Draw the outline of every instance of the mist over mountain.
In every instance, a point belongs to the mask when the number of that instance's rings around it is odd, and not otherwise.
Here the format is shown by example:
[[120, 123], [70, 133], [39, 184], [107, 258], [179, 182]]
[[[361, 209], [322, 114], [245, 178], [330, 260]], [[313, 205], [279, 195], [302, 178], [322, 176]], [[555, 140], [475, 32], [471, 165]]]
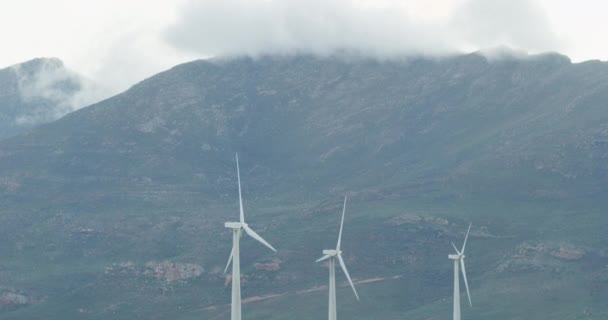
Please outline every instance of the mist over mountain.
[[70, 112], [97, 101], [101, 93], [92, 82], [71, 71], [65, 67], [62, 61], [56, 58], [39, 58], [8, 67], [0, 70], [0, 139], [15, 135], [26, 131], [40, 124], [53, 121]]
[[222, 272], [231, 249], [230, 235], [222, 223], [239, 218], [234, 154], [239, 153], [247, 219], [280, 252], [273, 254], [247, 238], [242, 239], [243, 298], [250, 298], [242, 308], [248, 319], [304, 319], [326, 316], [326, 267], [313, 263], [327, 247], [335, 244], [343, 195], [349, 196], [343, 241], [344, 255], [361, 297], [358, 304], [347, 286], [338, 286], [339, 316], [350, 319], [445, 319], [451, 314], [452, 274], [450, 241], [461, 242], [469, 222], [474, 222], [466, 260], [474, 307], [462, 309], [466, 319], [545, 319], [602, 318], [608, 315], [608, 258], [605, 214], [608, 176], [608, 64], [595, 61], [574, 64], [566, 57], [555, 53], [520, 58], [506, 55], [491, 59], [476, 53], [442, 58], [414, 57], [381, 61], [348, 55], [321, 58], [307, 55], [201, 60], [182, 64], [139, 83], [127, 91], [0, 143], [0, 258], [0, 309], [2, 319], [31, 319], [51, 314], [60, 319], [221, 319], [229, 317], [230, 278]]
[[378, 1], [344, 0], [291, 0], [287, 1], [247, 0], [200, 1], [188, 0], [183, 2], [174, 22], [164, 30], [163, 37], [169, 45], [180, 51], [196, 53], [200, 56], [291, 54], [298, 53], [322, 55], [328, 56], [341, 50], [362, 52], [366, 55], [382, 59], [399, 57], [405, 55], [444, 55], [479, 48], [486, 48], [503, 45], [535, 52], [555, 51], [564, 46], [563, 40], [554, 29], [543, 8], [536, 1], [524, 0], [486, 0], [406, 2], [391, 0]]

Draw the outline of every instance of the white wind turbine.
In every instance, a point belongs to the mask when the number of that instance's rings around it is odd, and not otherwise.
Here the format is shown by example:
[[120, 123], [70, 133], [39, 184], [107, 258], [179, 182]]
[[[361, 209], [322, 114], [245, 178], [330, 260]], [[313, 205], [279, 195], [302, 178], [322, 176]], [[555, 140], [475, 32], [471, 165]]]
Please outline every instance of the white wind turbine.
[[328, 320], [337, 320], [336, 303], [336, 295], [335, 272], [335, 265], [336, 257], [339, 262], [343, 271], [347, 278], [353, 290], [358, 301], [359, 299], [357, 292], [351, 279], [345, 264], [341, 255], [342, 251], [340, 249], [342, 232], [344, 220], [346, 202], [346, 198], [345, 196], [342, 217], [340, 227], [339, 235], [336, 248], [335, 250], [323, 250], [324, 256], [315, 262], [320, 262], [329, 259], [329, 275], [330, 273], [329, 282], [329, 313]]
[[276, 249], [274, 248], [260, 236], [255, 232], [245, 223], [241, 190], [239, 165], [238, 162], [238, 155], [237, 153], [236, 158], [238, 186], [239, 195], [240, 217], [239, 222], [226, 222], [225, 225], [226, 228], [232, 229], [233, 233], [233, 246], [225, 271], [226, 272], [232, 261], [232, 287], [231, 310], [231, 320], [241, 320], [241, 307], [240, 268], [239, 245], [239, 241], [242, 234], [241, 231], [243, 230], [250, 236], [272, 250], [276, 252]]
[[466, 274], [465, 264], [464, 261], [465, 255], [464, 255], [466, 244], [471, 226], [471, 223], [468, 228], [462, 248], [460, 251], [459, 251], [452, 241], [452, 245], [457, 253], [447, 256], [454, 261], [454, 284], [453, 317], [454, 320], [460, 320], [461, 318], [460, 306], [459, 269], [459, 265], [461, 266], [468, 299], [470, 307], [472, 306]]

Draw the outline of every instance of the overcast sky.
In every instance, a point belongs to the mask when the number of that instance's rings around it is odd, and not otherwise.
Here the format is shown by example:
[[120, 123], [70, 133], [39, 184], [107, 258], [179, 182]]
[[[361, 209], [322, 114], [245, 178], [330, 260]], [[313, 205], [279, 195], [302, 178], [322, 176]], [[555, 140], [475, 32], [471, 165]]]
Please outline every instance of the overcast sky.
[[608, 60], [608, 18], [608, 1], [601, 0], [311, 0], [55, 0], [0, 0], [0, 67], [43, 56], [60, 58], [72, 69], [107, 87], [113, 92], [118, 92], [145, 78], [179, 63], [203, 57], [219, 55], [309, 52], [323, 54], [346, 48], [381, 57], [409, 54], [440, 54], [472, 51], [502, 45], [531, 52], [558, 51], [568, 55], [575, 61], [594, 59]]

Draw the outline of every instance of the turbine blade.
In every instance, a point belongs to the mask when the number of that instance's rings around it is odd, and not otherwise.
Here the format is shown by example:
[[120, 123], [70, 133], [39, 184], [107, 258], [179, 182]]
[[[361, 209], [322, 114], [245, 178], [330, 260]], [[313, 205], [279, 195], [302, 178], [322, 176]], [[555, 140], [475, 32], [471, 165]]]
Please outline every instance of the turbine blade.
[[244, 214], [242, 198], [241, 185], [240, 176], [239, 163], [238, 158], [238, 154], [237, 152], [236, 157], [237, 173], [238, 185], [240, 213], [240, 222], [243, 223], [244, 223]]
[[472, 223], [470, 223], [470, 224], [467, 231], [461, 252], [463, 254], [464, 254], [467, 240], [468, 238]]
[[342, 269], [346, 276], [351, 286], [358, 301], [359, 301], [359, 297], [356, 290], [354, 285], [349, 274], [345, 264], [341, 256], [341, 254], [338, 254], [337, 256]]
[[232, 261], [233, 257], [234, 249], [232, 249], [230, 254], [228, 262], [225, 268], [224, 273], [227, 273], [227, 271]]
[[461, 268], [465, 285], [467, 293], [468, 300], [471, 307], [472, 307], [472, 304], [469, 289], [468, 283], [466, 275], [465, 265], [464, 262], [464, 258], [461, 258], [460, 260]]
[[461, 255], [460, 251], [459, 251], [453, 242], [451, 242], [451, 243], [453, 247], [459, 256], [460, 255]]
[[267, 247], [273, 251], [276, 252], [277, 250], [273, 247], [260, 236], [254, 231], [245, 224], [244, 223], [243, 227], [247, 234], [256, 240], [260, 242]]
[[343, 227], [345, 213], [345, 209], [346, 205], [347, 197], [345, 196], [344, 200], [342, 217], [341, 220], [340, 228], [338, 241], [337, 244], [337, 250], [339, 250], [341, 245], [341, 239]]
[[332, 256], [328, 255], [324, 255], [324, 256], [315, 261], [316, 263], [321, 262], [330, 258]]

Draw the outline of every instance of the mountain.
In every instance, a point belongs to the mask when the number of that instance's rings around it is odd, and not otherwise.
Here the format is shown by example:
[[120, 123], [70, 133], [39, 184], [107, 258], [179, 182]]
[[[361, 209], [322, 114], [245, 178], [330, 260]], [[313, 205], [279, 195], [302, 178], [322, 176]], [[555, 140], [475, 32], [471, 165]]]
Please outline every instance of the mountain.
[[24, 132], [40, 124], [53, 121], [64, 115], [92, 102], [93, 97], [89, 96], [90, 92], [95, 87], [92, 83], [76, 73], [66, 68], [61, 60], [54, 58], [38, 58], [23, 63], [14, 65], [0, 70], [0, 139], [16, 135]]
[[338, 314], [348, 319], [437, 319], [450, 317], [452, 289], [451, 241], [460, 244], [470, 220], [474, 223], [467, 249], [467, 268], [474, 308], [462, 307], [466, 319], [604, 319], [608, 314], [608, 237], [605, 233], [608, 166], [608, 64], [596, 61], [575, 64], [560, 54], [490, 59], [476, 53], [442, 58], [408, 58], [382, 61], [352, 56], [325, 57], [297, 56], [200, 60], [182, 64], [139, 83], [123, 93], [0, 143], [0, 310], [2, 319], [170, 319], [228, 319], [231, 279], [222, 272], [231, 249], [230, 234], [222, 224], [239, 217], [234, 154], [239, 153], [247, 219], [251, 226], [280, 251], [276, 255], [248, 238], [242, 240], [243, 312], [250, 319], [308, 319], [326, 316], [327, 267], [313, 264], [324, 249], [335, 245], [343, 194], [349, 196], [342, 247], [351, 276], [355, 278], [362, 301], [358, 303], [343, 282], [338, 291]]

